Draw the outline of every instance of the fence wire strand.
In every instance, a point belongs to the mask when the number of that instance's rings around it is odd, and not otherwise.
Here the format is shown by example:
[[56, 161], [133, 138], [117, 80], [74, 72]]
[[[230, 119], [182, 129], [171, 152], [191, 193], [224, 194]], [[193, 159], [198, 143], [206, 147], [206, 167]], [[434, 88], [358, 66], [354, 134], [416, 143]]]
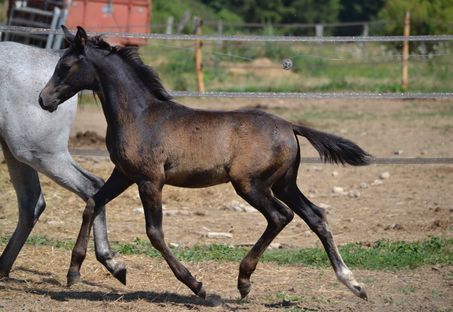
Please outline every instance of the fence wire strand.
[[212, 91], [202, 93], [189, 91], [171, 91], [170, 94], [175, 97], [202, 97], [225, 98], [287, 98], [310, 99], [432, 99], [453, 98], [453, 92], [443, 92], [421, 93], [408, 92], [406, 93], [378, 93], [356, 92], [323, 93], [313, 92], [305, 92], [307, 93], [299, 92], [234, 92]]
[[[371, 164], [382, 165], [448, 165], [453, 164], [453, 158], [445, 157], [442, 158], [438, 157], [429, 158], [425, 157], [407, 157], [403, 158], [389, 157], [377, 157], [372, 160]], [[109, 157], [108, 152], [104, 150], [92, 149], [71, 149], [70, 152], [73, 156], [84, 157]], [[314, 164], [321, 164], [325, 162], [317, 157], [301, 157], [301, 163]]]
[[[445, 35], [411, 36], [407, 37], [401, 36], [373, 36], [317, 37], [299, 36], [301, 37], [289, 36], [267, 36], [245, 35], [228, 36], [208, 35], [193, 35], [179, 34], [175, 35], [159, 34], [128, 33], [120, 32], [107, 32], [99, 33], [89, 32], [88, 35], [101, 35], [105, 37], [115, 37], [149, 39], [162, 40], [188, 40], [192, 41], [198, 39], [208, 41], [271, 42], [302, 42], [321, 43], [325, 42], [329, 43], [342, 42], [395, 42], [408, 41], [412, 42], [419, 41], [453, 41], [453, 35]], [[420, 99], [430, 99], [453, 98], [453, 92], [413, 93], [415, 92], [395, 93], [341, 92], [343, 93], [293, 92], [234, 92], [212, 91], [202, 93], [187, 91], [171, 91], [170, 94], [175, 97], [203, 97], [226, 98], [287, 98], [310, 99]], [[416, 158], [376, 158], [371, 162], [374, 164], [453, 164], [453, 158]], [[64, 35], [61, 30], [54, 30], [43, 28], [35, 28], [19, 26], [4, 25], [0, 25], [0, 32]], [[108, 157], [107, 151], [97, 150], [74, 149], [70, 151], [72, 155], [86, 157]], [[319, 158], [305, 157], [300, 160], [305, 163], [323, 163]]]
[[[170, 40], [188, 40], [192, 41], [196, 40], [213, 41], [231, 41], [254, 42], [343, 42], [393, 42], [408, 41], [412, 42], [419, 41], [449, 41], [453, 40], [453, 35], [440, 35], [402, 36], [329, 36], [323, 37], [301, 36], [269, 36], [247, 35], [201, 35], [179, 34], [156, 34], [113, 32], [88, 32], [89, 35], [101, 35], [105, 37], [117, 37], [143, 39]], [[19, 26], [4, 25], [0, 25], [0, 31], [3, 32], [62, 35], [64, 33], [60, 30], [53, 30], [45, 28], [35, 28]]]

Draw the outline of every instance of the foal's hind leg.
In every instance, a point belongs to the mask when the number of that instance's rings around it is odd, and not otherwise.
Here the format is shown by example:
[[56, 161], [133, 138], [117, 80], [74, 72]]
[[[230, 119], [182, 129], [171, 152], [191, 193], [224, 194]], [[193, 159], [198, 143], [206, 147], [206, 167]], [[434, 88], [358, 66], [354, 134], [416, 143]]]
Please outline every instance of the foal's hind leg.
[[[78, 235], [77, 240], [72, 252], [70, 267], [67, 276], [67, 283], [69, 287], [80, 279], [80, 268], [85, 258], [90, 233], [93, 221], [102, 211], [107, 203], [118, 196], [132, 184], [132, 181], [119, 172], [116, 167], [115, 167], [111, 175], [104, 185], [103, 185], [93, 197], [89, 199], [83, 213], [83, 221]], [[124, 265], [112, 265], [112, 263], [106, 263], [106, 267], [114, 277], [124, 284], [126, 284], [126, 269]]]
[[25, 242], [46, 205], [41, 191], [38, 174], [34, 169], [14, 158], [6, 144], [2, 143], [2, 147], [6, 162], [9, 170], [11, 181], [15, 189], [18, 201], [19, 214], [18, 218], [18, 222], [15, 230], [5, 249], [0, 257], [0, 277], [8, 276], [13, 264]]
[[178, 261], [166, 244], [164, 240], [164, 235], [162, 227], [162, 184], [146, 181], [138, 183], [140, 196], [144, 208], [146, 223], [146, 231], [152, 245], [155, 248], [160, 252], [170, 267], [176, 277], [193, 291], [197, 295], [202, 298], [206, 298], [206, 293], [201, 282], [197, 281], [186, 267]]
[[323, 209], [310, 202], [302, 193], [298, 188], [295, 182], [291, 182], [286, 185], [275, 186], [273, 189], [276, 196], [285, 203], [298, 215], [307, 223], [311, 230], [315, 232], [321, 241], [328, 255], [329, 259], [338, 279], [352, 291], [356, 295], [363, 299], [367, 299], [367, 295], [363, 286], [356, 281], [351, 271], [345, 264], [340, 254], [327, 224], [325, 214]]
[[250, 204], [262, 213], [267, 220], [268, 224], [264, 232], [257, 242], [241, 262], [238, 279], [238, 289], [242, 298], [247, 296], [251, 289], [250, 277], [255, 270], [259, 259], [265, 250], [282, 229], [293, 219], [294, 213], [277, 200], [272, 194], [269, 188], [260, 185], [261, 182], [255, 183], [248, 182], [246, 183], [233, 183], [236, 192]]

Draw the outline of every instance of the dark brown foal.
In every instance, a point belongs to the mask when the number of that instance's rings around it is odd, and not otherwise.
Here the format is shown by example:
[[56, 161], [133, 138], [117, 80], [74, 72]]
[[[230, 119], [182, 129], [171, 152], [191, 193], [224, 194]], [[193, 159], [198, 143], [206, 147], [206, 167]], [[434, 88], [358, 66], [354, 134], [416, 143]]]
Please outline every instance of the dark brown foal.
[[[99, 213], [101, 207], [120, 194], [133, 183], [137, 184], [145, 213], [146, 231], [151, 243], [162, 255], [178, 279], [188, 286], [196, 294], [204, 298], [206, 293], [201, 283], [194, 278], [186, 267], [177, 260], [165, 243], [162, 225], [162, 189], [165, 184], [183, 187], [202, 187], [231, 182], [237, 193], [265, 216], [267, 223], [265, 231], [241, 263], [238, 278], [238, 288], [242, 297], [247, 296], [251, 289], [250, 278], [256, 267], [260, 257], [272, 241], [293, 218], [294, 212], [302, 218], [319, 237], [323, 244], [338, 278], [359, 297], [366, 298], [366, 292], [343, 262], [326, 223], [324, 211], [306, 199], [295, 184], [300, 160], [300, 153], [297, 134], [307, 138], [325, 161], [355, 165], [366, 165], [369, 161], [369, 155], [351, 141], [303, 126], [296, 126], [280, 118], [257, 110], [219, 111], [194, 110], [174, 102], [165, 90], [153, 70], [142, 63], [136, 51], [129, 48], [114, 48], [98, 37], [89, 39], [80, 27], [75, 37], [65, 30], [65, 35], [71, 46], [57, 64], [54, 74], [40, 95], [41, 106], [50, 111], [80, 90], [89, 89], [97, 93], [101, 101], [108, 126], [106, 138], [107, 149], [116, 168], [103, 187], [88, 201], [83, 216], [83, 223], [72, 256], [68, 277], [68, 285], [79, 279], [78, 272], [86, 254], [86, 249], [94, 217]], [[125, 272], [121, 272], [120, 280], [125, 281]]]

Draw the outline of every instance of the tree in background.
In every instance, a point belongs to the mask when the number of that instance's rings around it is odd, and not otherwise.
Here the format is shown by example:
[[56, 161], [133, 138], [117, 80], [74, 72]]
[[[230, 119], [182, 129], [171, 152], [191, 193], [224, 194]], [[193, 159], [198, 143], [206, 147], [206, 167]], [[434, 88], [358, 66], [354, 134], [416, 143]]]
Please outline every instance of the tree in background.
[[[366, 22], [376, 20], [378, 14], [384, 5], [385, 0], [376, 0], [372, 1], [366, 0], [340, 0], [341, 8], [339, 15], [339, 22]], [[361, 35], [363, 29], [360, 27], [339, 28], [335, 31], [335, 35]]]
[[213, 8], [218, 12], [227, 9], [242, 17], [245, 22], [267, 22], [276, 23], [281, 22], [282, 17], [280, 13], [284, 7], [281, 0], [270, 1], [264, 0], [200, 0], [205, 4]]
[[386, 25], [385, 32], [388, 35], [402, 35], [403, 31], [403, 20], [406, 11], [409, 11], [411, 15], [411, 35], [425, 35], [448, 34], [453, 29], [453, 4], [452, 0], [386, 0], [383, 8], [379, 14], [379, 18], [389, 21]]
[[382, 8], [386, 0], [376, 0], [372, 1], [366, 0], [341, 0], [341, 9], [339, 15], [339, 21], [344, 22], [355, 22], [370, 21], [374, 20], [379, 12]]
[[339, 0], [283, 0], [287, 10], [283, 12], [284, 16], [284, 23], [329, 23], [338, 21], [338, 17], [341, 7]]
[[6, 23], [6, 1], [4, 0], [0, 0], [0, 23]]
[[[166, 23], [168, 18], [171, 16], [175, 19], [175, 25], [184, 19], [184, 15], [188, 14], [189, 20], [183, 30], [186, 33], [190, 33], [193, 31], [192, 26], [192, 20], [193, 16], [197, 16], [206, 21], [212, 21], [221, 20], [225, 22], [239, 23], [243, 23], [243, 18], [230, 10], [219, 1], [189, 0], [175, 0], [171, 1], [165, 0], [153, 0], [153, 18], [152, 23], [155, 25], [162, 25]], [[157, 30], [163, 32], [163, 27]]]
[[[447, 34], [451, 32], [453, 28], [453, 9], [452, 0], [386, 0], [383, 8], [379, 14], [379, 18], [386, 20], [385, 29], [383, 29], [383, 34], [388, 35], [402, 35], [404, 25], [403, 21], [406, 10], [410, 12], [410, 35], [434, 35]], [[416, 49], [423, 54], [436, 50], [440, 45], [436, 42], [410, 42], [411, 50]]]
[[[286, 24], [297, 23], [308, 23], [306, 24], [336, 22], [338, 19], [338, 15], [341, 7], [340, 0], [275, 0], [271, 1], [265, 0], [200, 0], [205, 4], [213, 8], [217, 11], [226, 9], [242, 17], [245, 22], [254, 23], [267, 23], [271, 24], [278, 23]], [[295, 35], [299, 34], [297, 29], [289, 28], [284, 33]]]
[[245, 21], [250, 22], [290, 23], [305, 23], [332, 22], [336, 21], [340, 7], [339, 0], [276, 0], [272, 1], [264, 0], [218, 0], [229, 6], [229, 9], [236, 12], [243, 17]]
[[[188, 10], [192, 15], [197, 15], [208, 21], [221, 20], [225, 22], [236, 23], [246, 22], [251, 23], [276, 24], [284, 24], [299, 23], [304, 24], [346, 22], [361, 22], [377, 20], [386, 20], [386, 26], [371, 30], [374, 36], [377, 32], [384, 35], [402, 35], [403, 17], [406, 10], [410, 10], [412, 15], [411, 22], [412, 34], [442, 34], [451, 33], [453, 29], [453, 9], [452, 0], [317, 0], [185, 0], [153, 0], [154, 12], [153, 24], [164, 24], [169, 16], [173, 16], [178, 22]], [[336, 28], [333, 35], [359, 35], [363, 30], [362, 26]], [[289, 27], [278, 33], [290, 35], [306, 35], [303, 29]]]

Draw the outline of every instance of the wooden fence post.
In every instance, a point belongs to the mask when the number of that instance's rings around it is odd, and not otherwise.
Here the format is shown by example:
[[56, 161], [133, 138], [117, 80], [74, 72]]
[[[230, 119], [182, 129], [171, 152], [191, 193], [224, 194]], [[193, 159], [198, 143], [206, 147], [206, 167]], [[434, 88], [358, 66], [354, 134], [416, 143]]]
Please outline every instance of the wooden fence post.
[[408, 10], [405, 14], [404, 23], [404, 28], [403, 35], [405, 38], [404, 42], [403, 40], [402, 62], [402, 89], [407, 90], [409, 83], [408, 65], [409, 57], [409, 42], [407, 38], [410, 34], [410, 13]]
[[[361, 49], [361, 53], [364, 59], [367, 60], [368, 60], [368, 43], [364, 42], [361, 42], [359, 45]], [[369, 23], [363, 23], [362, 27], [363, 27], [361, 36], [364, 37], [368, 37], [369, 35]]]
[[363, 37], [368, 37], [369, 35], [369, 23], [363, 23], [363, 27], [362, 34]]
[[[222, 20], [218, 20], [217, 25], [217, 34], [219, 37], [223, 35], [224, 24]], [[221, 47], [223, 46], [223, 42], [222, 40], [218, 40], [217, 43], [218, 46]]]
[[[198, 92], [203, 93], [205, 92], [205, 88], [202, 67], [202, 52], [201, 50], [202, 46], [202, 42], [200, 39], [196, 39], [195, 42], [195, 62], [197, 77], [197, 82]], [[194, 17], [195, 27], [195, 35], [199, 35], [198, 36], [202, 34], [201, 28], [202, 24], [202, 20], [198, 17]]]
[[324, 29], [324, 25], [322, 24], [316, 24], [315, 27], [315, 33], [316, 37], [323, 37]]
[[167, 19], [166, 25], [166, 29], [165, 33], [171, 35], [173, 32], [174, 17], [173, 16], [169, 16]]

